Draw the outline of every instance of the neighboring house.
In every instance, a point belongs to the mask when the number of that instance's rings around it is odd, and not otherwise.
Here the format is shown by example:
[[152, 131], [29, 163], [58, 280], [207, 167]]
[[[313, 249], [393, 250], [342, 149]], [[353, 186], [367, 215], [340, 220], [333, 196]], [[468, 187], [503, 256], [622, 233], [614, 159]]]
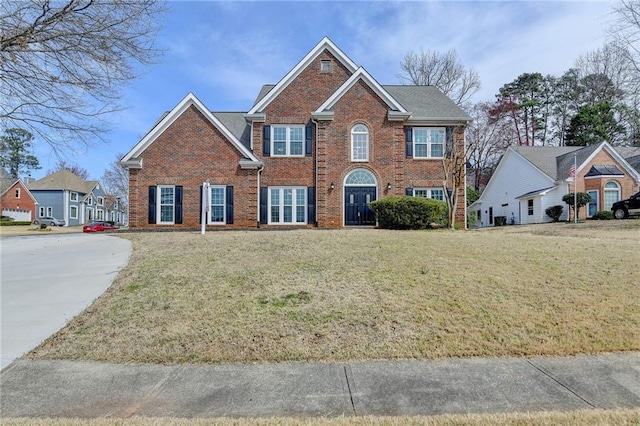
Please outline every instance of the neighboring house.
[[125, 203], [118, 197], [111, 195], [106, 195], [105, 208], [106, 206], [106, 212], [105, 220], [112, 222], [116, 224], [123, 224], [123, 225], [127, 223]]
[[[470, 211], [476, 212], [480, 226], [491, 226], [505, 224], [521, 224], [551, 222], [545, 212], [546, 208], [555, 205], [562, 205], [564, 209], [561, 220], [570, 220], [569, 207], [561, 198], [568, 193], [574, 192], [576, 187], [578, 192], [585, 192], [591, 195], [592, 202], [580, 209], [580, 219], [589, 218], [599, 211], [610, 210], [613, 203], [637, 192], [640, 185], [640, 169], [633, 159], [636, 154], [640, 154], [635, 148], [615, 148], [605, 142], [584, 147], [534, 147], [518, 146], [508, 148], [501, 159], [480, 198], [469, 207]], [[577, 165], [574, 178], [571, 171], [575, 161]]]
[[[443, 166], [453, 145], [464, 151], [464, 128], [471, 118], [434, 86], [383, 86], [342, 52], [332, 41], [325, 37], [275, 85], [264, 85], [248, 112], [212, 112], [192, 94], [188, 94], [177, 106], [163, 116], [147, 135], [122, 158], [120, 164], [129, 169], [129, 226], [133, 228], [171, 227], [180, 228], [199, 228], [201, 221], [203, 184], [208, 183], [211, 189], [205, 194], [206, 224], [212, 226], [244, 228], [266, 226], [317, 226], [323, 228], [339, 228], [345, 226], [376, 225], [367, 203], [386, 196], [407, 194], [444, 199]], [[465, 220], [464, 188], [458, 190], [458, 220]]]
[[0, 168], [0, 208], [2, 215], [10, 217], [16, 221], [32, 222], [35, 218], [37, 201], [22, 180], [12, 177], [4, 168]]
[[80, 225], [95, 220], [109, 220], [110, 214], [109, 206], [107, 206], [107, 195], [98, 181], [85, 181], [67, 169], [63, 169], [31, 183], [27, 186], [39, 203], [35, 218], [44, 217], [53, 217], [64, 220], [67, 226]]

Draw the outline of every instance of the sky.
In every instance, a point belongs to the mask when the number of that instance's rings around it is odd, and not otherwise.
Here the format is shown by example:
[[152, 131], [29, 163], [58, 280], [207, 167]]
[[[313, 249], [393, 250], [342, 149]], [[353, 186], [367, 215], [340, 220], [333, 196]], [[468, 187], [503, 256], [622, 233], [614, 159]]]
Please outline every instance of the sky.
[[[263, 84], [275, 84], [305, 56], [324, 36], [328, 36], [352, 61], [363, 67], [381, 84], [400, 84], [401, 62], [408, 52], [456, 50], [460, 63], [479, 72], [482, 87], [473, 101], [493, 101], [499, 88], [525, 73], [537, 72], [559, 76], [572, 67], [579, 56], [603, 46], [607, 39], [607, 31], [612, 21], [611, 2], [599, 1], [472, 1], [371, 1], [224, 2], [204, 1], [169, 1], [169, 12], [163, 16], [156, 44], [165, 52], [157, 63], [143, 69], [140, 77], [128, 85], [123, 92], [124, 110], [107, 118], [112, 130], [105, 136], [106, 142], [97, 142], [91, 148], [81, 149], [64, 159], [87, 169], [91, 179], [100, 180], [105, 170], [122, 154], [126, 154], [152, 127], [163, 113], [173, 108], [191, 91], [212, 111], [249, 111]], [[54, 167], [58, 159], [44, 143], [35, 139], [34, 152], [43, 168], [30, 173], [38, 180]]]

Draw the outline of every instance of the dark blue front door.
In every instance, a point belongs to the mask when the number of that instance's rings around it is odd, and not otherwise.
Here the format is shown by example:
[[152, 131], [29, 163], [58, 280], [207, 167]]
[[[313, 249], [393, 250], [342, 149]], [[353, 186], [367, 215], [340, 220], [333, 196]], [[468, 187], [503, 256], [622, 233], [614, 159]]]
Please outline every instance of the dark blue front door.
[[375, 225], [375, 219], [373, 211], [368, 207], [368, 203], [376, 200], [376, 187], [345, 187], [345, 226], [364, 225]]

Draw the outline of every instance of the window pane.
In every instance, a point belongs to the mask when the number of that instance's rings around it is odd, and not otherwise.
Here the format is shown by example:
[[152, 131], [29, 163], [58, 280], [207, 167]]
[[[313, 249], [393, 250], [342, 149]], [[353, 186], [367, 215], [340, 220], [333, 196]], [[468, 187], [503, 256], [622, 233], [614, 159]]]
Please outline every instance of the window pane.
[[415, 189], [414, 191], [414, 195], [415, 197], [419, 197], [428, 198], [428, 190], [424, 189]]
[[443, 145], [441, 144], [432, 144], [431, 147], [431, 157], [443, 157]]
[[291, 142], [290, 149], [290, 155], [303, 155], [303, 146], [302, 142]]
[[425, 144], [415, 144], [414, 151], [414, 157], [427, 157], [427, 145]]
[[290, 132], [290, 140], [293, 142], [302, 142], [303, 140], [303, 129], [300, 127], [289, 128]]
[[286, 155], [286, 142], [274, 142], [274, 155]]
[[431, 198], [434, 199], [442, 201], [444, 200], [444, 193], [442, 189], [432, 189], [431, 192]]
[[224, 222], [224, 207], [222, 206], [217, 205], [211, 207], [211, 222]]
[[283, 211], [283, 221], [286, 223], [290, 223], [293, 221], [292, 210], [292, 206], [284, 206]]
[[292, 195], [293, 190], [291, 189], [284, 189], [283, 192], [284, 205], [292, 205], [293, 201], [293, 193]]
[[426, 143], [427, 141], [427, 130], [425, 129], [414, 129], [414, 142], [417, 143]]
[[286, 127], [274, 127], [273, 132], [273, 139], [274, 141], [285, 142], [286, 140]]
[[163, 222], [173, 222], [173, 213], [174, 211], [173, 206], [161, 206], [161, 214], [160, 221]]
[[211, 205], [220, 205], [224, 204], [224, 188], [211, 188]]
[[435, 129], [431, 131], [431, 136], [430, 134], [431, 139], [431, 143], [435, 143], [442, 144], [444, 143], [445, 135], [445, 133], [443, 129]]
[[271, 222], [280, 222], [279, 207], [280, 206], [272, 206], [271, 209]]
[[306, 220], [305, 210], [305, 206], [298, 205], [296, 208], [296, 222], [300, 223], [304, 223]]
[[160, 203], [163, 204], [173, 204], [173, 197], [174, 189], [172, 188], [161, 188], [161, 192]]

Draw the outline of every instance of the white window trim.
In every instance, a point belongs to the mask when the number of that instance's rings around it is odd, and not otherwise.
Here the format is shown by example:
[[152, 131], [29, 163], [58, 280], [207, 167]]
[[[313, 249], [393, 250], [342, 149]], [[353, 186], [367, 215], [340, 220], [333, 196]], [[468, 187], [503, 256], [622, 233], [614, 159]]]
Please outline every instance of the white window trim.
[[[610, 210], [612, 205], [616, 202], [621, 200], [621, 195], [622, 195], [620, 183], [614, 180], [610, 180], [606, 182], [603, 188], [603, 210]], [[607, 193], [616, 193], [616, 200], [611, 203], [611, 205], [607, 206], [608, 202], [607, 201]], [[607, 185], [611, 183], [616, 184], [616, 188], [607, 188]]]
[[97, 205], [99, 206], [103, 206], [104, 204], [104, 198], [102, 197], [97, 197]]
[[[445, 194], [443, 189], [442, 188], [434, 187], [416, 187], [414, 188], [413, 189], [413, 196], [416, 197], [420, 197], [415, 193], [418, 191], [427, 191], [427, 197], [425, 198], [432, 199], [439, 201], [444, 201], [445, 199]], [[440, 191], [442, 194], [443, 199], [442, 200], [433, 197], [432, 192], [433, 190]]]
[[21, 190], [20, 188], [16, 188], [15, 197], [16, 198], [20, 198], [21, 196]]
[[[70, 206], [70, 218], [73, 219], [78, 219], [78, 207], [76, 206]], [[75, 213], [74, 215], [74, 211], [75, 209]]]
[[223, 189], [223, 205], [222, 203], [223, 211], [223, 222], [217, 221], [215, 222], [211, 220], [211, 216], [212, 206], [210, 202], [210, 208], [209, 213], [207, 216], [207, 224], [214, 225], [225, 225], [227, 220], [226, 213], [226, 186], [220, 185], [211, 185], [210, 188], [209, 200], [214, 200], [212, 195], [213, 189]]
[[[175, 185], [158, 185], [156, 190], [157, 192], [156, 199], [157, 197], [156, 204], [156, 223], [160, 225], [175, 225]], [[173, 191], [173, 195], [172, 212], [173, 210], [172, 217], [172, 221], [162, 221], [161, 209], [162, 205], [161, 203], [162, 193], [162, 188], [171, 188]]]
[[[444, 158], [446, 149], [446, 127], [415, 127], [412, 129], [413, 159], [440, 159]], [[416, 156], [416, 139], [415, 134], [416, 130], [428, 130], [429, 132], [426, 144], [427, 148], [427, 156]], [[430, 140], [430, 131], [442, 131], [444, 135], [442, 145], [443, 147], [442, 152], [443, 156], [433, 156], [431, 152], [432, 150], [432, 143]]]
[[46, 207], [46, 213], [47, 211], [46, 217], [53, 217], [53, 208], [51, 207]]
[[105, 220], [104, 214], [104, 210], [100, 209], [97, 209], [96, 214], [96, 220], [103, 221]]
[[70, 192], [70, 201], [77, 202], [78, 200], [78, 193], [76, 192]]
[[[307, 223], [308, 212], [307, 187], [288, 187], [284, 186], [282, 187], [268, 187], [268, 201], [267, 205], [268, 211], [268, 224], [273, 225], [283, 225], [287, 226], [294, 225], [306, 225]], [[286, 189], [290, 189], [298, 191], [298, 190], [302, 190], [304, 194], [304, 222], [299, 222], [295, 221], [297, 217], [297, 209], [298, 205], [296, 204], [297, 198], [295, 195], [291, 198], [293, 202], [292, 207], [292, 222], [284, 222], [284, 203], [283, 205], [284, 198], [283, 191]], [[272, 207], [271, 196], [272, 198], [272, 190], [279, 190], [279, 198], [280, 202], [279, 207], [279, 213], [280, 221], [276, 222], [272, 221], [271, 213]]]
[[91, 196], [89, 196], [87, 200], [87, 205], [89, 206], [93, 206], [93, 197]]
[[333, 61], [329, 60], [321, 60], [320, 68], [320, 72], [324, 73], [328, 73], [332, 72], [333, 68]]
[[39, 217], [45, 217], [45, 207], [41, 206], [39, 208]]
[[[305, 157], [305, 125], [279, 125], [275, 124], [271, 126], [270, 145], [271, 153], [272, 157]], [[302, 147], [301, 154], [291, 154], [291, 149], [290, 130], [295, 128], [300, 128], [302, 131]], [[275, 145], [274, 135], [277, 128], [286, 128], [286, 143], [285, 154], [276, 154]]]
[[[353, 126], [350, 133], [351, 143], [351, 162], [369, 162], [370, 154], [370, 133], [368, 127], [365, 125], [360, 123]], [[355, 158], [354, 135], [366, 135], [366, 158], [362, 159], [358, 158], [358, 159]], [[366, 132], [355, 132], [355, 128], [359, 126], [363, 126], [366, 130]]]

